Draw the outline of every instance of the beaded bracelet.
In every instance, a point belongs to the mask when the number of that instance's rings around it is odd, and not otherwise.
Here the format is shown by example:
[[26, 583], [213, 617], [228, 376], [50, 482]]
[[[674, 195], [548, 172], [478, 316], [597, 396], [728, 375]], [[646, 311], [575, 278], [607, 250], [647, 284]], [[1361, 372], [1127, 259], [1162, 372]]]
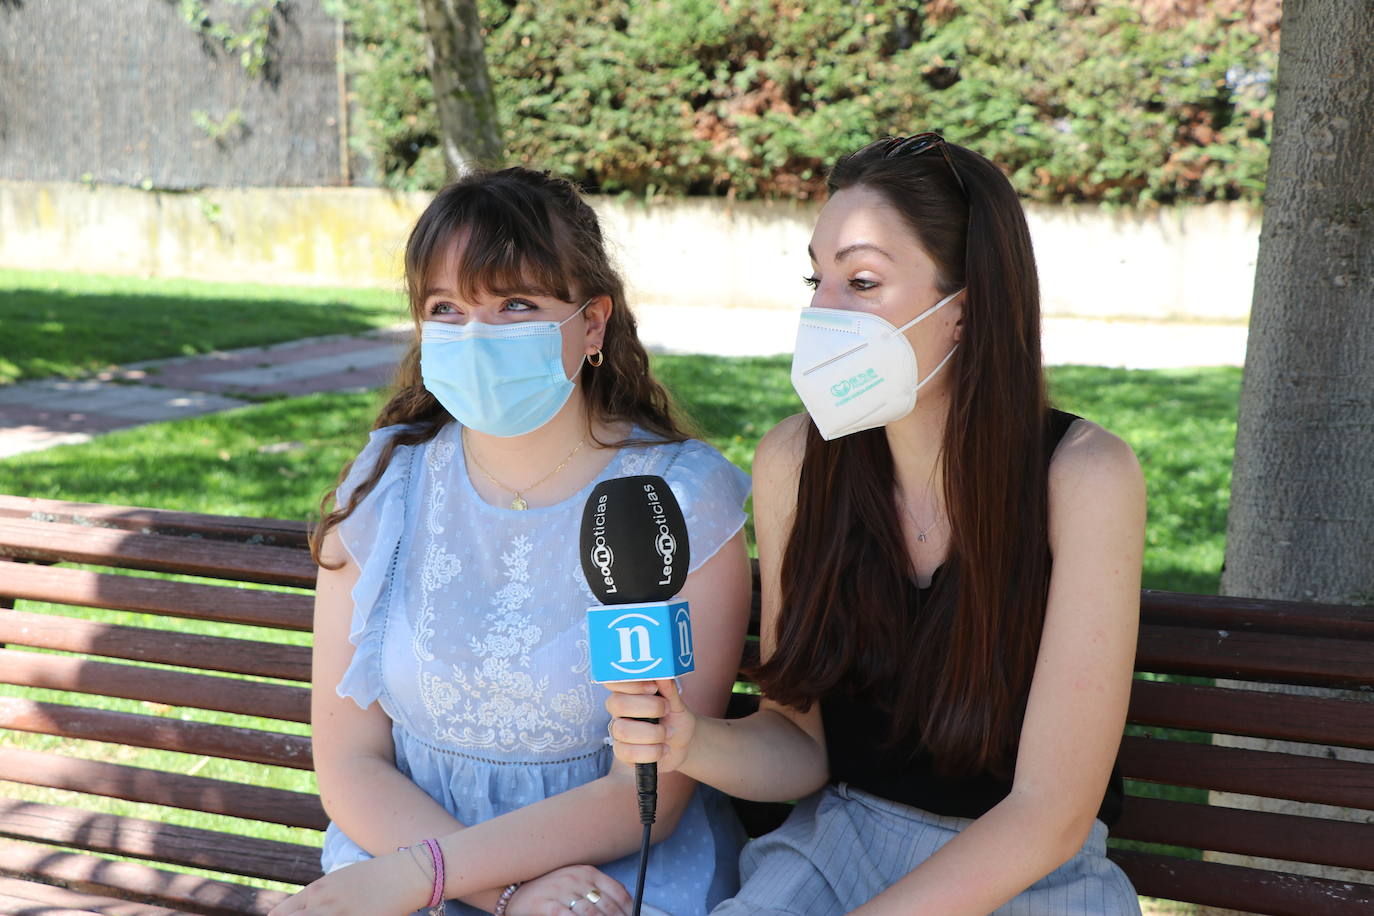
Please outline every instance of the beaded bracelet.
[[497, 902], [493, 912], [493, 916], [505, 916], [506, 910], [513, 895], [522, 882], [516, 882], [507, 886], [502, 892]]

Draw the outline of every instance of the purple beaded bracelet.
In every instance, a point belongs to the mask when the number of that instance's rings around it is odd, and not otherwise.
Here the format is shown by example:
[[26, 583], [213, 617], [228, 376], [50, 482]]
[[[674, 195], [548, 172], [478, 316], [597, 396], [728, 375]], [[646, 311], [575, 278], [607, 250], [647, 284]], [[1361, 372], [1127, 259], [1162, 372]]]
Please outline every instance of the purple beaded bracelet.
[[493, 916], [505, 916], [506, 910], [513, 895], [522, 882], [516, 882], [507, 886], [502, 892], [498, 899], [493, 912]]

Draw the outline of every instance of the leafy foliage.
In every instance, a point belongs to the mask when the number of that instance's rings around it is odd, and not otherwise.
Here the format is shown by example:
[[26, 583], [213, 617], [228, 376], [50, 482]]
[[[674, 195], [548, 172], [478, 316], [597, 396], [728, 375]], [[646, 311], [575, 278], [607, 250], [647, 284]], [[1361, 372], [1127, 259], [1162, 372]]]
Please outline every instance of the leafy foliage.
[[[543, 167], [609, 193], [807, 198], [823, 192], [825, 170], [836, 157], [877, 136], [935, 127], [1004, 166], [1020, 192], [1032, 199], [1131, 202], [1257, 198], [1263, 190], [1277, 53], [1271, 28], [1256, 27], [1234, 3], [1198, 8], [1188, 18], [1152, 19], [1143, 0], [929, 0], [925, 2], [812, 0], [480, 0], [494, 85], [511, 160]], [[402, 188], [436, 187], [443, 181], [439, 136], [414, 0], [331, 0], [349, 27], [352, 82], [361, 115], [357, 140], [376, 163], [381, 183]]]
[[286, 0], [221, 0], [221, 9], [212, 12], [212, 3], [205, 0], [178, 0], [178, 10], [183, 20], [205, 40], [218, 45], [226, 52], [237, 57], [240, 64], [250, 77], [273, 79], [275, 64], [275, 43], [279, 34], [279, 19], [285, 15]]

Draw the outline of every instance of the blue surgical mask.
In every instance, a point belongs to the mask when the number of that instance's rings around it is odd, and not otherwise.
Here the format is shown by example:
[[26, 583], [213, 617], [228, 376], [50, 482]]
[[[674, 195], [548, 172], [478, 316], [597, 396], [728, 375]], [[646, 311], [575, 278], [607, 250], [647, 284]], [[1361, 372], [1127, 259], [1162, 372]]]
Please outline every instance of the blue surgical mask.
[[533, 321], [494, 325], [473, 321], [460, 325], [436, 321], [423, 322], [421, 334], [421, 374], [425, 386], [459, 423], [476, 431], [499, 437], [513, 437], [531, 432], [548, 422], [567, 403], [575, 385], [565, 374], [562, 358], [563, 340], [560, 327], [585, 310], [589, 300], [563, 322]]

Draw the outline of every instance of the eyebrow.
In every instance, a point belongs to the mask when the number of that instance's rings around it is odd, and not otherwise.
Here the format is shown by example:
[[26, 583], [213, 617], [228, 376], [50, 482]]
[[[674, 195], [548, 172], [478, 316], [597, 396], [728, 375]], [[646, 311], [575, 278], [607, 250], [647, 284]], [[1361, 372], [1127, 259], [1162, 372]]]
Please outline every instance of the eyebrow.
[[[891, 254], [873, 243], [865, 242], [857, 242], [841, 249], [835, 254], [834, 261], [840, 261], [859, 250], [869, 250], [881, 255], [891, 261], [895, 261]], [[808, 245], [808, 253], [812, 260], [816, 260], [814, 250]]]

